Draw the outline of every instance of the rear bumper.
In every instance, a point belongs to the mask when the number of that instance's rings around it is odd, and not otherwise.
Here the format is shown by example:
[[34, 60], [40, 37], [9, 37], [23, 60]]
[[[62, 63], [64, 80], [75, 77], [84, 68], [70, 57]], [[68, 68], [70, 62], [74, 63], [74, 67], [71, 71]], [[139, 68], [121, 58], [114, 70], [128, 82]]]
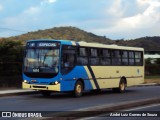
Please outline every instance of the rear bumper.
[[45, 90], [56, 91], [60, 91], [60, 84], [54, 85], [44, 85], [32, 84], [28, 84], [23, 82], [22, 84], [22, 88], [25, 89], [39, 90]]

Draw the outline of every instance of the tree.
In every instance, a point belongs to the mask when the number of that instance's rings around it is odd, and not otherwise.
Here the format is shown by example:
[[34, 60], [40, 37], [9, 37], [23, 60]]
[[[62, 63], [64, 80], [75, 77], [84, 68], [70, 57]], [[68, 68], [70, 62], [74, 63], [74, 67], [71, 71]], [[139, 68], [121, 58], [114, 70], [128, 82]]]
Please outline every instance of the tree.
[[151, 58], [147, 58], [146, 60], [145, 58], [145, 64], [148, 65], [152, 65]]
[[5, 62], [9, 61], [13, 61], [17, 62], [22, 60], [23, 56], [22, 57], [23, 50], [23, 46], [21, 41], [14, 41], [10, 40], [6, 40], [4, 41], [0, 41], [0, 55], [1, 55], [0, 57], [1, 61]]
[[156, 58], [158, 59], [154, 62], [159, 65], [160, 65], [160, 58]]

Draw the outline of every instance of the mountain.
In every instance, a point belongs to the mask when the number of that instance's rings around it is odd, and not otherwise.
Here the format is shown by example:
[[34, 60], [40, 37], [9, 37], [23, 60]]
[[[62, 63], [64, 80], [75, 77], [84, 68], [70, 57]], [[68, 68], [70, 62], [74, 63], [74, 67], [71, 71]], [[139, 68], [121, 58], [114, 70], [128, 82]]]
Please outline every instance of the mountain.
[[96, 43], [111, 44], [115, 44], [125, 46], [141, 47], [145, 49], [146, 50], [159, 50], [160, 52], [160, 37], [145, 37], [129, 40], [112, 40], [103, 36], [99, 36], [89, 32], [87, 32], [78, 28], [69, 26], [70, 27], [57, 27], [49, 29], [44, 30], [40, 30], [33, 32], [28, 32], [28, 33], [17, 36], [6, 38], [1, 38], [0, 41], [3, 40], [25, 41], [28, 40], [41, 39], [61, 39], [66, 40], [81, 41], [92, 42]]
[[15, 40], [22, 40], [22, 41], [38, 39], [58, 39], [69, 40], [78, 41], [95, 42], [107, 44], [111, 44], [114, 42], [108, 38], [107, 38], [103, 36], [98, 36], [92, 33], [87, 32], [75, 27], [56, 27], [54, 28], [44, 30], [40, 30], [33, 32], [29, 32], [25, 34], [23, 34], [19, 36], [11, 37], [10, 37], [6, 39]]
[[141, 47], [145, 49], [147, 51], [153, 51], [151, 50], [156, 51], [160, 51], [160, 37], [156, 36], [154, 37], [146, 37], [138, 38], [133, 40], [129, 40], [123, 41], [125, 40], [120, 40], [116, 41], [116, 44], [126, 46]]

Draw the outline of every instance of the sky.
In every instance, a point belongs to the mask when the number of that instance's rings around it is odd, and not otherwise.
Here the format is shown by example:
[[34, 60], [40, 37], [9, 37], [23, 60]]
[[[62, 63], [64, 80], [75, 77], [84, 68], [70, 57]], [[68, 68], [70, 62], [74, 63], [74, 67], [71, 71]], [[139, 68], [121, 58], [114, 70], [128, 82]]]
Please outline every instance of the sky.
[[150, 36], [160, 36], [160, 0], [0, 0], [0, 37], [7, 37], [14, 36], [34, 31], [47, 29], [55, 27], [68, 26], [72, 26], [77, 27], [88, 32], [91, 32], [97, 35], [104, 36], [111, 39], [133, 39], [141, 37]]

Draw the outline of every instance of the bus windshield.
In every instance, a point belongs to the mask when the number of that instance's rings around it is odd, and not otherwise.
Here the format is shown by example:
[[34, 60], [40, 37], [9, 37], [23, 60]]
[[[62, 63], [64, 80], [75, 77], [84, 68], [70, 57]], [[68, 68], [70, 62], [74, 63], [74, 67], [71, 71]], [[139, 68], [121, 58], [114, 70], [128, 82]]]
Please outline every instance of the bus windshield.
[[59, 62], [59, 49], [50, 47], [46, 47], [48, 48], [28, 48], [26, 51], [24, 61], [24, 72], [28, 72], [32, 73], [30, 72], [37, 73], [52, 73], [57, 74], [59, 70], [58, 68]]

